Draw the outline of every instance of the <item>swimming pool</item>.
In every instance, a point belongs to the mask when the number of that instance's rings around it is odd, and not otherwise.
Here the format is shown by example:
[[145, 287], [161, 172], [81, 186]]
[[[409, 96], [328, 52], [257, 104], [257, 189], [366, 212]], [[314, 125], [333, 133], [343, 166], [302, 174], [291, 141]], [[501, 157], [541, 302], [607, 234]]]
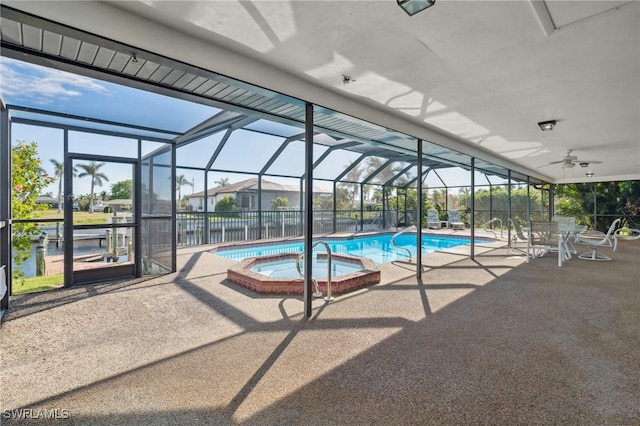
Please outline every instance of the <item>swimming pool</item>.
[[[266, 263], [259, 263], [254, 265], [250, 270], [272, 278], [300, 278], [296, 265], [295, 259], [285, 259], [277, 260]], [[335, 277], [361, 271], [363, 268], [361, 264], [346, 262], [339, 259], [334, 259], [331, 264], [331, 276]], [[327, 277], [327, 267], [328, 263], [326, 258], [314, 258], [312, 266], [312, 276], [317, 277]], [[304, 269], [304, 260], [301, 264], [302, 271]]]
[[[369, 258], [376, 264], [388, 263], [398, 260], [408, 260], [406, 250], [400, 250], [391, 244], [392, 234], [379, 234], [377, 235], [363, 236], [345, 239], [321, 239], [328, 243], [333, 253], [341, 253], [353, 256]], [[276, 243], [242, 248], [226, 247], [215, 249], [216, 254], [223, 257], [239, 261], [248, 258], [287, 253], [298, 253], [304, 250], [303, 240], [285, 243]], [[422, 235], [422, 253], [425, 254], [454, 247], [470, 244], [470, 238], [433, 235]], [[396, 239], [396, 246], [408, 249], [414, 257], [416, 253], [415, 234], [401, 234]], [[475, 238], [475, 244], [487, 243], [491, 240]], [[316, 252], [325, 252], [324, 248], [316, 248]]]

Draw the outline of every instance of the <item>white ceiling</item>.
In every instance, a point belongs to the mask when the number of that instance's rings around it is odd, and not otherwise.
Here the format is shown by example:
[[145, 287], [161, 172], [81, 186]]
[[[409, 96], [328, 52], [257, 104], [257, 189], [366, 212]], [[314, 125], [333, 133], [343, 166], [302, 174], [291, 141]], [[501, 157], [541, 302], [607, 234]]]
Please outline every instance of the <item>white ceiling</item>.
[[[108, 5], [85, 2], [56, 3], [4, 2], [9, 5], [110, 38], [307, 100], [345, 113], [436, 142], [468, 147], [467, 153], [488, 151], [556, 183], [587, 181], [584, 168], [563, 169], [561, 165], [546, 165], [563, 157], [569, 149], [582, 160], [603, 161], [589, 166], [596, 180], [640, 179], [640, 2], [610, 1], [439, 1], [432, 7], [409, 18], [392, 0], [357, 1], [228, 1], [181, 2], [159, 1], [108, 2]], [[551, 119], [559, 121], [552, 132], [541, 132], [536, 123]], [[350, 84], [343, 84], [343, 74], [351, 78]]]

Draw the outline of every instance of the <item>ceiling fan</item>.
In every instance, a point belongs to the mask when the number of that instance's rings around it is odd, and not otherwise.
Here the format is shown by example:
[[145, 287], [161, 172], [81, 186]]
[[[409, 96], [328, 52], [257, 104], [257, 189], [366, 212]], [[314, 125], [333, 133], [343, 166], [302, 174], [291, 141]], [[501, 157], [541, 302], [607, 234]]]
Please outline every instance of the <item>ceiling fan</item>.
[[577, 159], [579, 158], [575, 155], [571, 155], [574, 149], [569, 149], [564, 157], [560, 160], [551, 162], [544, 166], [543, 167], [550, 165], [558, 164], [562, 164], [562, 168], [573, 168], [576, 164], [582, 167], [587, 167], [591, 164], [601, 164], [602, 161]]

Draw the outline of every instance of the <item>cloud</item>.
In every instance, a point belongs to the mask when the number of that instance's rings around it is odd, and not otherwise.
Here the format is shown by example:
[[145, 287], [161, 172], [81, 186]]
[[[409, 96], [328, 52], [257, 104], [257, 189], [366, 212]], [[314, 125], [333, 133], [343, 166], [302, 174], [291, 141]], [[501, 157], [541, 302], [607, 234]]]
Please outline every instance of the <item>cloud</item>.
[[13, 103], [17, 100], [23, 100], [27, 99], [38, 104], [49, 104], [55, 101], [83, 96], [84, 93], [89, 92], [104, 94], [108, 94], [109, 90], [98, 81], [90, 78], [32, 64], [17, 61], [2, 57], [0, 64], [0, 93], [7, 103]]

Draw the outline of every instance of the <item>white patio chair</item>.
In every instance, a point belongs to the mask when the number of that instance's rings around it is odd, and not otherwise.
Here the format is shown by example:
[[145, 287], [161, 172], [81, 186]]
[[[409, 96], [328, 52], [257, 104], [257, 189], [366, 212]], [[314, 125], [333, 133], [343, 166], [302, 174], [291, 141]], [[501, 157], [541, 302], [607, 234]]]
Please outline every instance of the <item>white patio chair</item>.
[[440, 229], [441, 229], [441, 220], [440, 222], [438, 211], [435, 209], [429, 209], [427, 212], [427, 228]]
[[508, 222], [511, 228], [513, 229], [508, 246], [508, 250], [513, 249], [517, 250], [524, 251], [523, 249], [517, 249], [517, 242], [521, 241], [525, 243], [528, 241], [528, 237], [524, 233], [521, 225], [518, 219], [508, 218]]
[[581, 254], [577, 257], [581, 259], [588, 260], [611, 261], [611, 257], [598, 252], [598, 248], [603, 247], [613, 247], [613, 251], [615, 251], [617, 247], [617, 238], [614, 237], [614, 233], [621, 222], [621, 218], [617, 218], [610, 226], [606, 234], [598, 231], [586, 231], [578, 234], [575, 241], [580, 244], [587, 245], [591, 252]]
[[529, 258], [540, 257], [550, 252], [558, 252], [558, 266], [561, 267], [564, 259], [563, 246], [562, 239], [559, 232], [558, 222], [550, 221], [531, 221], [528, 234], [527, 245], [527, 257], [526, 262], [529, 263]]
[[463, 230], [465, 229], [465, 225], [462, 221], [460, 217], [460, 214], [458, 210], [449, 210], [448, 213], [448, 217], [449, 227], [450, 227], [455, 230], [458, 229], [458, 230], [462, 229]]

